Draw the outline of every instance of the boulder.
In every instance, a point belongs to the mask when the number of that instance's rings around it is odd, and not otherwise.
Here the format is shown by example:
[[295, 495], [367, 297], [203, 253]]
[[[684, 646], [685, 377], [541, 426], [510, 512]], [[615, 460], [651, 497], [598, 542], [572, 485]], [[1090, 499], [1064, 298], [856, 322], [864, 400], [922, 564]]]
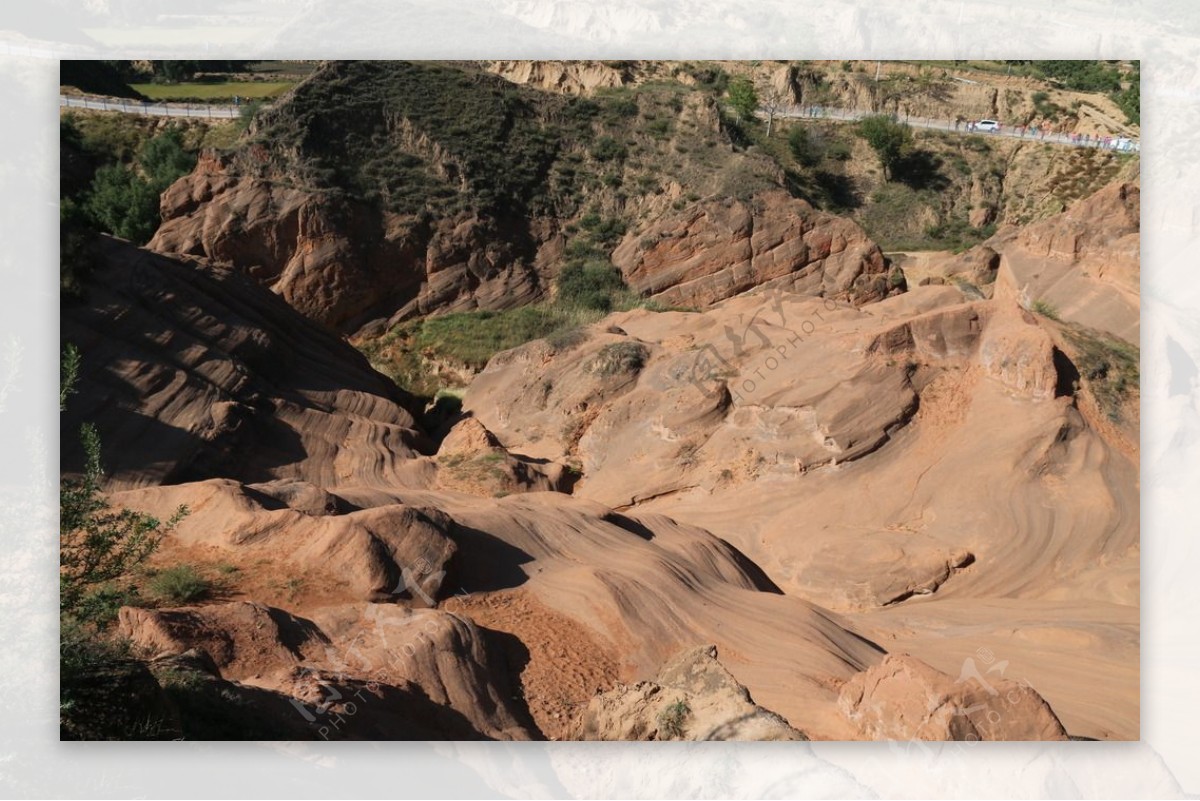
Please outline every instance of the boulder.
[[717, 647], [710, 645], [684, 651], [664, 665], [656, 679], [617, 687], [593, 698], [575, 721], [572, 739], [591, 740], [808, 740], [805, 734], [789, 725], [782, 717], [755, 704], [748, 691], [717, 659]]
[[[886, 263], [880, 250], [853, 221], [815, 210], [812, 206], [781, 191], [766, 191], [747, 201], [727, 197], [702, 201], [652, 223], [636, 237], [628, 237], [613, 253], [613, 261], [621, 270], [628, 284], [640, 293], [669, 306], [704, 307], [762, 284], [801, 293], [853, 300], [861, 304], [887, 295]], [[861, 279], [882, 277], [882, 286]]]
[[966, 661], [961, 675], [957, 680], [910, 656], [889, 654], [882, 662], [852, 677], [842, 688], [838, 701], [839, 708], [866, 739], [921, 740], [1067, 740], [1067, 733], [1048, 703], [1029, 685], [980, 672], [972, 658]]

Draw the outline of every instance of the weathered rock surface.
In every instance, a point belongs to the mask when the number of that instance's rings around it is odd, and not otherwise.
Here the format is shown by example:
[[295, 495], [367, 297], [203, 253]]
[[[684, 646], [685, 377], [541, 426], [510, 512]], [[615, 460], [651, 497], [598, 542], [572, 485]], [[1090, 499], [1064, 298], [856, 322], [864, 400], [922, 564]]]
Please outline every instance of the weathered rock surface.
[[[701, 313], [633, 311], [612, 316], [563, 349], [539, 341], [499, 355], [474, 379], [463, 404], [509, 450], [561, 462], [576, 460], [583, 474], [573, 493], [617, 509], [656, 512], [714, 532], [740, 550], [788, 593], [844, 614], [887, 650], [911, 642], [911, 653], [937, 655], [939, 669], [954, 660], [957, 632], [986, 631], [990, 648], [1014, 657], [1075, 734], [1106, 737], [1136, 731], [1136, 650], [1131, 618], [1137, 595], [1124, 579], [1101, 585], [1087, 580], [1094, 570], [1124, 577], [1137, 555], [1137, 464], [1109, 434], [1079, 413], [1068, 368], [1055, 356], [1054, 322], [1021, 309], [1001, 269], [994, 298], [968, 301], [955, 286], [927, 286], [859, 308], [807, 296], [758, 290], [717, 304]], [[847, 736], [826, 720], [806, 721], [804, 711], [752, 678], [745, 680], [755, 698], [813, 736]], [[1068, 679], [1081, 642], [1104, 667], [1103, 691], [1122, 699], [1103, 711], [1087, 700], [1103, 683]], [[1072, 632], [1032, 645], [1017, 634], [1033, 618]]]
[[665, 665], [655, 680], [619, 686], [592, 699], [574, 723], [571, 739], [590, 740], [804, 740], [809, 739], [778, 715], [755, 704], [749, 693], [718, 660], [716, 646], [704, 646], [683, 652]]
[[[596, 665], [621, 666], [614, 679], [630, 683], [658, 676], [665, 661], [707, 639], [719, 649], [725, 664], [758, 702], [814, 737], [843, 738], [854, 734], [836, 707], [836, 684], [881, 658], [884, 653], [840, 617], [797, 598], [784, 596], [763, 572], [735, 548], [695, 526], [681, 525], [662, 515], [619, 514], [597, 503], [557, 493], [519, 493], [498, 500], [457, 493], [371, 489], [346, 493], [347, 500], [361, 506], [399, 500], [414, 505], [437, 505], [456, 521], [450, 533], [458, 548], [447, 579], [455, 593], [450, 603], [470, 614], [479, 607], [489, 629], [501, 630], [531, 645], [524, 656], [533, 674], [562, 676], [558, 682], [588, 691], [575, 702], [586, 703], [597, 690], [593, 677], [614, 674]], [[558, 623], [535, 611], [540, 607], [574, 623], [569, 638]], [[536, 605], [500, 603], [515, 593], [532, 596]], [[553, 691], [554, 680], [539, 685], [539, 697]], [[565, 721], [575, 710], [566, 703], [558, 708]]]
[[761, 193], [747, 202], [726, 198], [702, 202], [648, 226], [637, 238], [628, 238], [613, 252], [613, 261], [622, 271], [629, 286], [664, 305], [702, 307], [760, 285], [863, 303], [887, 296], [886, 266], [879, 248], [850, 220], [823, 213], [781, 191]]
[[[533, 220], [528, 226], [471, 216], [442, 218], [423, 224], [367, 206], [335, 202], [317, 193], [282, 187], [270, 180], [236, 175], [234, 163], [211, 154], [162, 195], [163, 223], [148, 247], [161, 252], [199, 255], [240, 268], [274, 290], [306, 316], [342, 330], [353, 330], [375, 318], [390, 318], [393, 322], [435, 312], [510, 308], [545, 297], [559, 266], [564, 239], [550, 220]], [[819, 211], [782, 191], [771, 191], [745, 202], [725, 197], [694, 203], [677, 212], [668, 209], [615, 249], [613, 259], [633, 289], [667, 305], [704, 306], [762, 284], [864, 303], [897, 291], [888, 281], [882, 253], [853, 221]]]
[[62, 417], [64, 473], [82, 468], [78, 431], [85, 420], [98, 428], [110, 487], [114, 489], [222, 476], [250, 482], [297, 478], [322, 487], [344, 481], [387, 481], [423, 442], [407, 409], [411, 398], [370, 367], [360, 353], [240, 273], [192, 259], [173, 259], [133, 247], [118, 240], [101, 238], [97, 244], [98, 266], [87, 283], [87, 300], [63, 304], [61, 339], [78, 347], [83, 359], [78, 387]]
[[1028, 685], [981, 673], [973, 660], [964, 663], [964, 672], [957, 680], [910, 656], [891, 654], [878, 664], [855, 676], [843, 686], [838, 705], [866, 739], [920, 740], [1066, 740], [1067, 734], [1059, 720], [1044, 699]]
[[600, 88], [616, 88], [626, 84], [630, 77], [622, 70], [602, 62], [590, 61], [524, 61], [495, 61], [487, 65], [489, 70], [515, 83], [529, 85], [540, 89], [568, 94], [589, 94]]
[[197, 662], [208, 661], [222, 679], [241, 689], [265, 691], [288, 702], [271, 710], [276, 717], [292, 715], [290, 728], [320, 739], [480, 739], [529, 739], [531, 734], [510, 705], [507, 675], [502, 664], [491, 657], [475, 624], [448, 613], [386, 605], [339, 606], [318, 610], [308, 619], [257, 604], [235, 603], [167, 610], [121, 609], [119, 630], [140, 647], [154, 652], [161, 659], [193, 652]]

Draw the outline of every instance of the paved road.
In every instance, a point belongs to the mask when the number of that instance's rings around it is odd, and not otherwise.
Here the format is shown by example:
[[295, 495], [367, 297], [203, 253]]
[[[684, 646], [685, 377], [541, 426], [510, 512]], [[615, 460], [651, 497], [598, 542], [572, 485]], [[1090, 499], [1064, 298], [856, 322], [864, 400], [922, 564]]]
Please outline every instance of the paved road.
[[[158, 103], [87, 96], [60, 95], [60, 107], [81, 108], [151, 116], [207, 118], [237, 118], [241, 107], [231, 105]], [[982, 136], [993, 136], [1028, 140], [1075, 147], [1101, 147], [1102, 143], [1095, 140], [1076, 140], [1067, 134], [1027, 131], [1005, 125], [998, 132], [977, 132]], [[822, 119], [838, 121], [855, 121], [871, 114], [866, 112], [824, 107], [793, 107], [776, 113], [778, 117], [797, 119]], [[955, 125], [954, 121], [907, 117], [903, 121], [913, 127], [946, 131], [965, 135], [970, 134], [966, 123]], [[1139, 152], [1141, 144], [1135, 140], [1114, 140], [1107, 148]]]
[[235, 106], [198, 103], [193, 104], [161, 103], [77, 95], [60, 95], [60, 107], [79, 108], [95, 110], [109, 111], [148, 116], [204, 118], [218, 118], [225, 119], [239, 117], [241, 107]]
[[[1069, 134], [1053, 133], [1046, 134], [1005, 125], [997, 132], [973, 132], [968, 130], [967, 123], [959, 123], [957, 128], [953, 120], [939, 120], [915, 117], [905, 117], [902, 121], [911, 126], [918, 128], [939, 130], [966, 135], [972, 134], [987, 137], [1001, 137], [1077, 147], [1103, 147], [1103, 143], [1096, 140], [1075, 140]], [[777, 113], [778, 117], [797, 119], [824, 119], [836, 121], [856, 121], [874, 113], [824, 107], [793, 107]], [[1140, 151], [1140, 144], [1137, 140], [1127, 139], [1122, 144], [1115, 136], [1106, 148], [1131, 152]]]

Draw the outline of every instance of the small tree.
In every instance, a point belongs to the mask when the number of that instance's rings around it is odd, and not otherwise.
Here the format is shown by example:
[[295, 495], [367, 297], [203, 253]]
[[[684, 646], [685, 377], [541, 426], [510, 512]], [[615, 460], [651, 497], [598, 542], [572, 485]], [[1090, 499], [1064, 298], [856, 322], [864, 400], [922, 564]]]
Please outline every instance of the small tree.
[[792, 124], [787, 136], [789, 149], [798, 163], [806, 167], [813, 167], [820, 162], [822, 155], [821, 148], [818, 143], [814, 141], [805, 127], [799, 124]]
[[[111, 731], [112, 722], [88, 717], [131, 700], [105, 696], [114, 691], [113, 677], [119, 677], [122, 663], [127, 662], [125, 645], [107, 634], [119, 608], [137, 597], [130, 573], [155, 550], [161, 539], [188, 511], [181, 506], [164, 525], [153, 517], [129, 509], [113, 509], [103, 495], [99, 436], [94, 426], [86, 423], [80, 431], [86, 461], [82, 476], [60, 482], [60, 723], [64, 736], [92, 738], [132, 732]], [[81, 362], [78, 350], [68, 344], [61, 356], [60, 412], [65, 409], [69, 397], [74, 394]]]
[[859, 135], [863, 137], [876, 153], [880, 161], [885, 180], [891, 181], [896, 166], [903, 160], [912, 140], [911, 132], [908, 127], [899, 123], [884, 115], [872, 115], [860, 121], [858, 128]]
[[790, 97], [783, 91], [776, 89], [771, 89], [762, 96], [760, 107], [767, 113], [767, 124], [766, 135], [769, 139], [772, 130], [774, 118], [788, 107]]
[[737, 77], [730, 81], [727, 92], [730, 104], [736, 112], [742, 121], [752, 121], [759, 106], [759, 98], [752, 82], [747, 77]]

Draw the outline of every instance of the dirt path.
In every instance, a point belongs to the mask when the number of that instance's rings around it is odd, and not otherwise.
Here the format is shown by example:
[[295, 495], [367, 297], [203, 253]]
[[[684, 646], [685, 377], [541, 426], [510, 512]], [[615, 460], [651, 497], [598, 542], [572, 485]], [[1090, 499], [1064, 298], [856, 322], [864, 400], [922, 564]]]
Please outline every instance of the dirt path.
[[529, 593], [519, 589], [509, 591], [451, 598], [441, 606], [445, 610], [470, 617], [477, 625], [513, 636], [505, 639], [506, 658], [534, 721], [549, 740], [563, 740], [575, 715], [594, 695], [612, 688], [619, 678], [619, 665], [613, 655], [580, 624], [545, 607]]

